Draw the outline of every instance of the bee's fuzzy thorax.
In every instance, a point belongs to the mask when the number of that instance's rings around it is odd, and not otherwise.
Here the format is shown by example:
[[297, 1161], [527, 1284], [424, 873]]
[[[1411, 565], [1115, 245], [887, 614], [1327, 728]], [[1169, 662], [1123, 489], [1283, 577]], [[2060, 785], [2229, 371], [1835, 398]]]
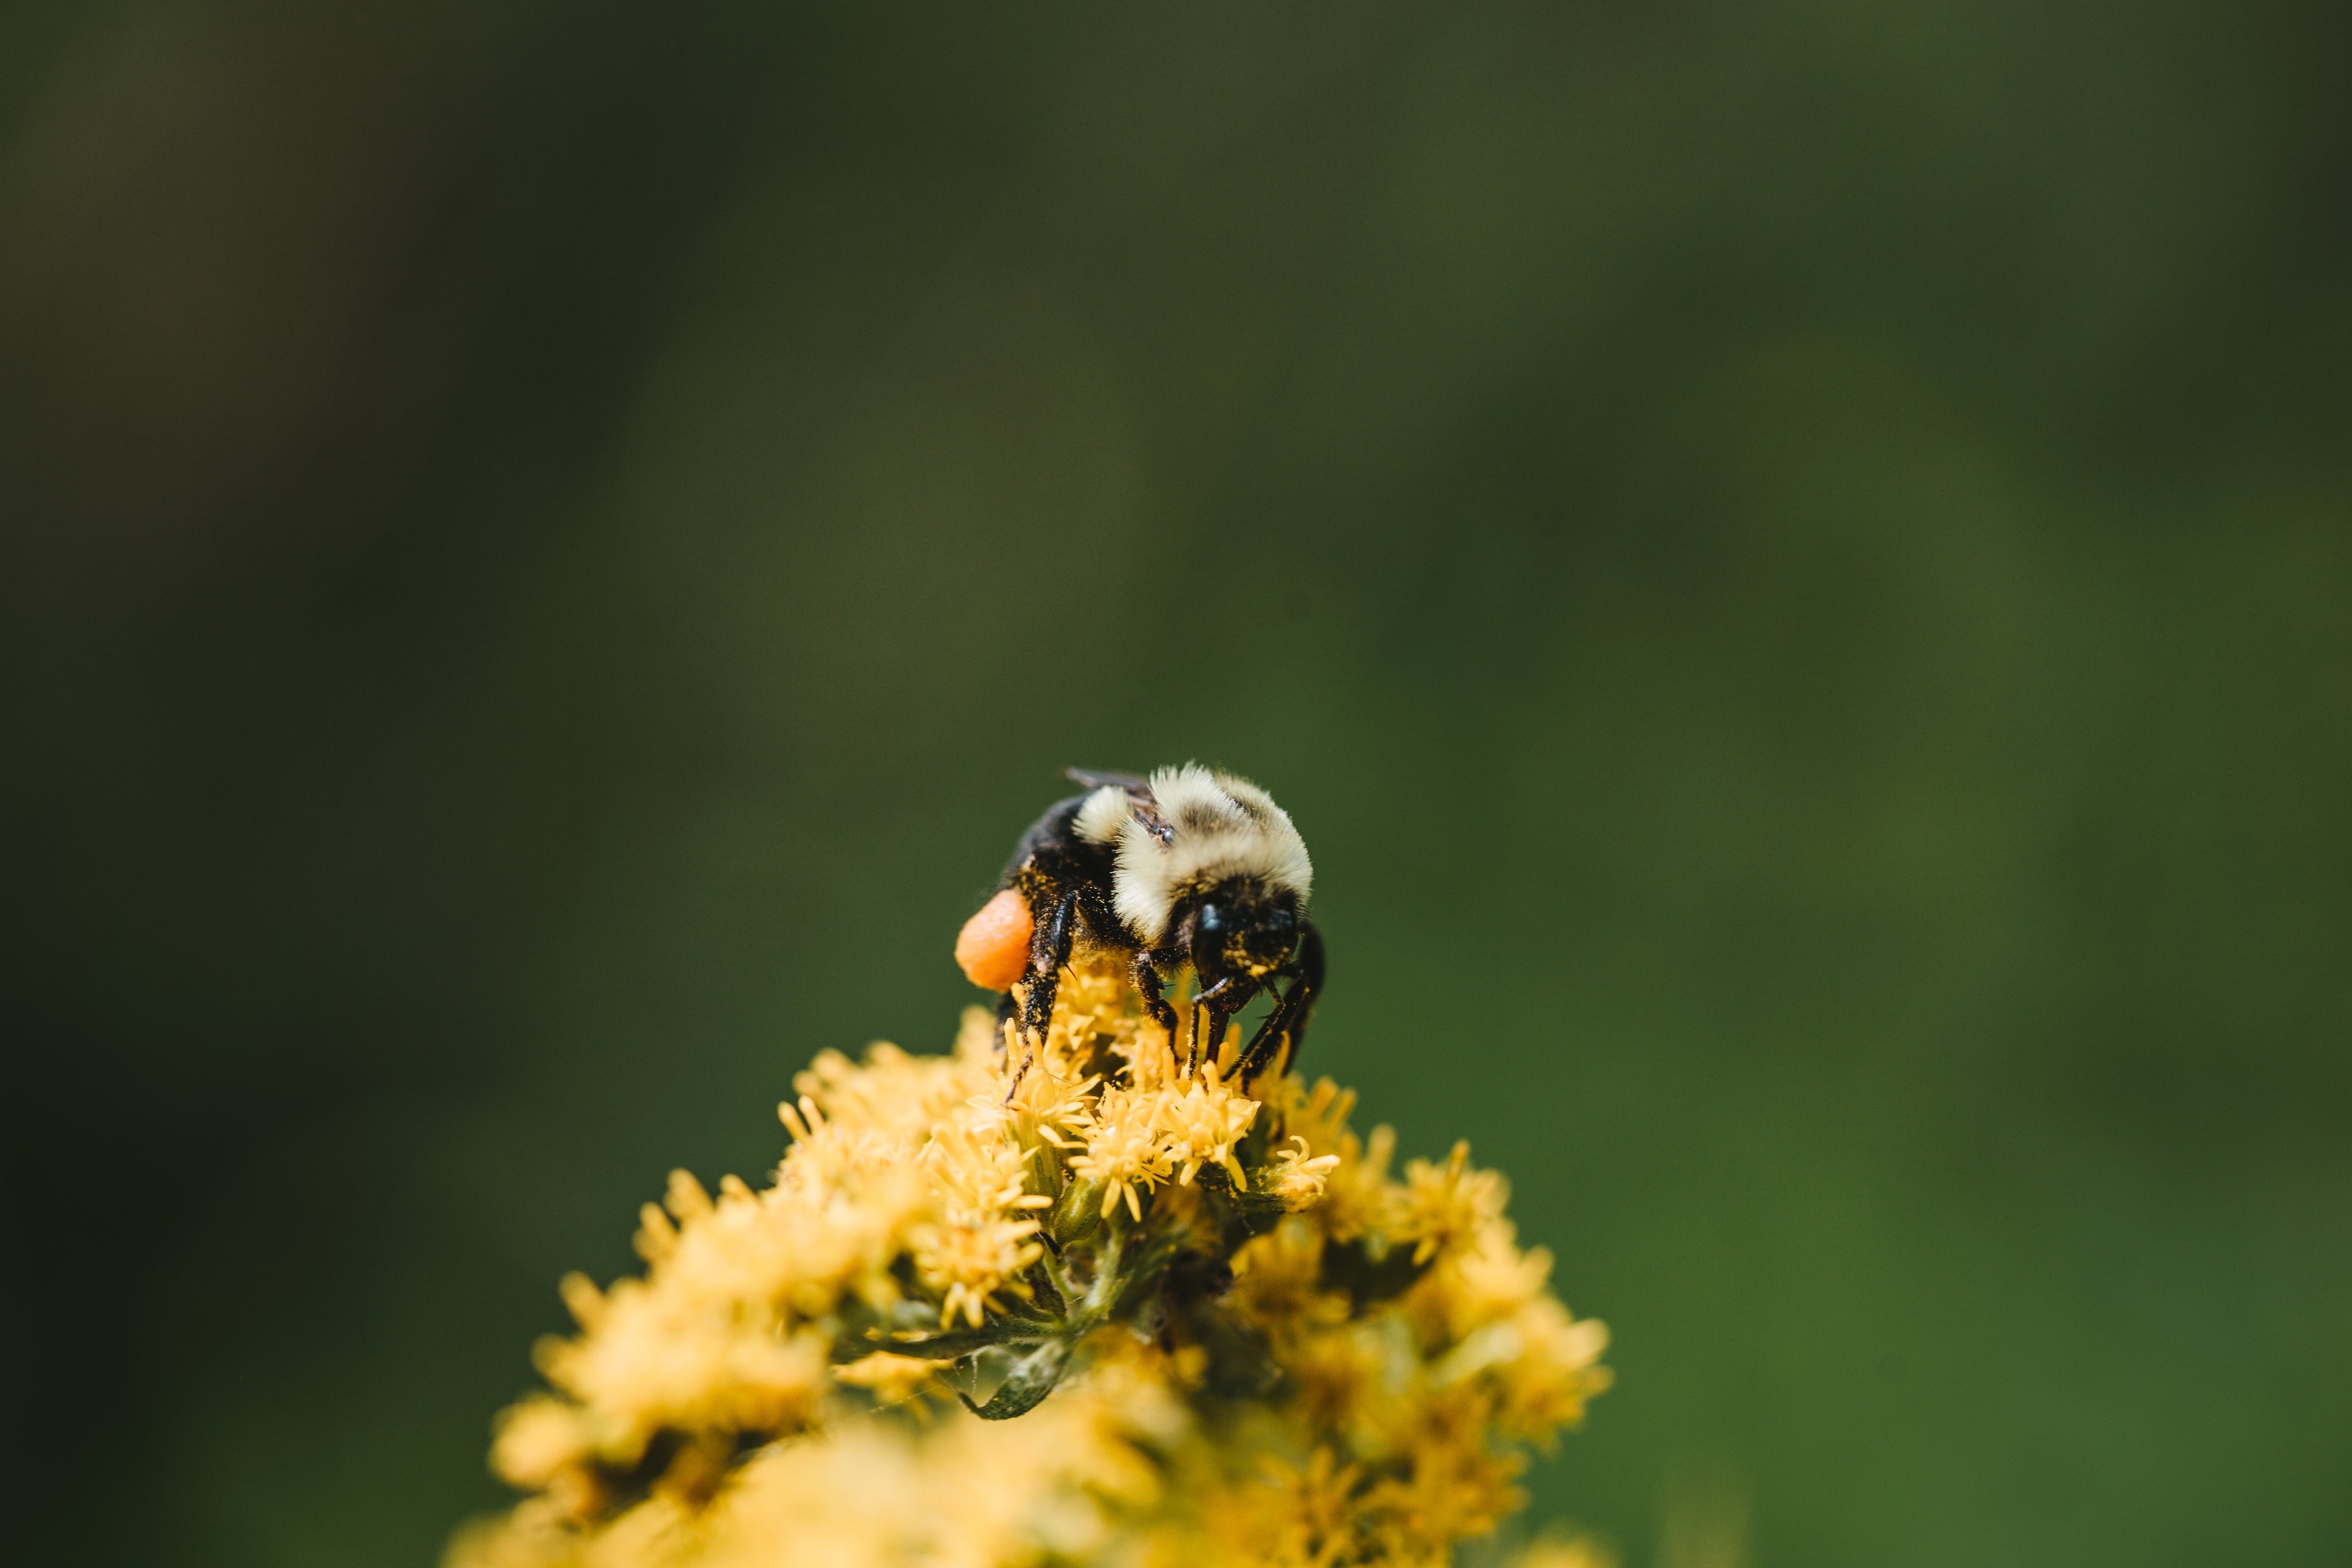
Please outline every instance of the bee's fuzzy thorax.
[[1119, 917], [1141, 941], [1155, 946], [1164, 939], [1177, 899], [1202, 884], [1237, 877], [1254, 878], [1274, 891], [1290, 894], [1304, 907], [1311, 887], [1312, 867], [1305, 844], [1287, 814], [1259, 787], [1235, 775], [1189, 764], [1156, 770], [1150, 779], [1159, 822], [1147, 823], [1105, 789], [1087, 800], [1078, 818], [1078, 831], [1099, 841], [1113, 841], [1109, 831], [1115, 826], [1118, 862], [1113, 904]]

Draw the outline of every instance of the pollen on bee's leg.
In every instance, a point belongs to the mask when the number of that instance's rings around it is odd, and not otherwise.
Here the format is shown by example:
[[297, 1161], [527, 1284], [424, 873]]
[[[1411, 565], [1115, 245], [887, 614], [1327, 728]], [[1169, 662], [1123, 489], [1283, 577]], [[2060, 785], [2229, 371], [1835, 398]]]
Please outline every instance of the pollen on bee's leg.
[[966, 922], [955, 944], [955, 959], [969, 979], [977, 986], [994, 991], [1007, 990], [1026, 970], [1034, 927], [1033, 915], [1018, 890], [1003, 889]]

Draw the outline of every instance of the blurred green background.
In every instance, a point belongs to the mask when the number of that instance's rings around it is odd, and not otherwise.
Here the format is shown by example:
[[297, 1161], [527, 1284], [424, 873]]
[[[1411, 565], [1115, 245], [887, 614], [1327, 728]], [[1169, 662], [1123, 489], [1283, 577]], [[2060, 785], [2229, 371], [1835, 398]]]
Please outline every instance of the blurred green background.
[[1615, 1325], [1620, 1385], [1534, 1479], [1535, 1517], [1580, 1519], [1649, 1564], [1677, 1489], [1746, 1495], [1758, 1565], [2318, 1564], [2352, 1548], [2352, 10], [2200, 3], [1007, 6], [98, 0], [0, 11], [0, 616], [8, 733], [7, 1454], [23, 1563], [421, 1565], [460, 1517], [498, 1504], [481, 1454], [568, 1268], [623, 1271], [634, 1210], [673, 1165], [757, 1175], [782, 1149], [772, 1105], [814, 1051], [883, 1038], [938, 1050], [968, 999], [948, 948], [1063, 766], [1216, 760], [1267, 783], [1313, 846], [1333, 978], [1312, 1051], [1418, 1155], [1470, 1136], [1575, 1308]]

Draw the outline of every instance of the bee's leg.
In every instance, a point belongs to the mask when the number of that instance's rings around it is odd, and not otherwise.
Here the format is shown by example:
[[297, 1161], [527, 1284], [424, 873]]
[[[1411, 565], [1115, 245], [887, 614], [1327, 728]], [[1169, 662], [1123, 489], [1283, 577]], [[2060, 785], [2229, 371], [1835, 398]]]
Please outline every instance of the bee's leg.
[[1245, 1084], [1264, 1071], [1288, 1040], [1287, 1063], [1297, 1061], [1312, 1009], [1325, 979], [1325, 953], [1318, 931], [1307, 922], [1296, 966], [1296, 973], [1288, 988], [1255, 1033], [1236, 1063], [1237, 1076]]
[[1223, 1008], [1213, 1001], [1210, 1004], [1208, 1033], [1203, 1049], [1206, 1059], [1213, 1062], [1217, 1060], [1237, 1009]]
[[1047, 919], [1039, 925], [1034, 937], [1022, 1015], [1023, 1058], [1005, 1093], [1004, 1103], [1010, 1103], [1045, 1036], [1051, 1022], [1060, 974], [1069, 960], [1076, 928], [1077, 896], [1074, 891], [1060, 897]]
[[1213, 1062], [1232, 1014], [1230, 1007], [1220, 1005], [1234, 986], [1230, 976], [1206, 989], [1197, 993], [1192, 1003], [1192, 1035], [1188, 1064], [1188, 1074], [1196, 1072], [1203, 1058]]
[[1171, 1044], [1176, 1038], [1179, 1021], [1175, 1009], [1163, 997], [1164, 983], [1160, 974], [1156, 956], [1148, 949], [1138, 953], [1131, 966], [1131, 977], [1142, 998], [1147, 1013], [1167, 1031]]

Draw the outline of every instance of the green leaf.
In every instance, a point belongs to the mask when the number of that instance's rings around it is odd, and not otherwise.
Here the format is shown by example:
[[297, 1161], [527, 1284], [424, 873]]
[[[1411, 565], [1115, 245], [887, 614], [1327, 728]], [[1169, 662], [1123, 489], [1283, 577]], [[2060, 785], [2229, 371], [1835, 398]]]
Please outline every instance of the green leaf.
[[983, 1420], [1007, 1420], [1027, 1413], [1043, 1401], [1056, 1385], [1071, 1353], [1068, 1341], [1057, 1339], [1043, 1343], [1029, 1353], [1015, 1359], [1006, 1377], [985, 1405], [975, 1403], [969, 1395], [958, 1394], [966, 1406]]

